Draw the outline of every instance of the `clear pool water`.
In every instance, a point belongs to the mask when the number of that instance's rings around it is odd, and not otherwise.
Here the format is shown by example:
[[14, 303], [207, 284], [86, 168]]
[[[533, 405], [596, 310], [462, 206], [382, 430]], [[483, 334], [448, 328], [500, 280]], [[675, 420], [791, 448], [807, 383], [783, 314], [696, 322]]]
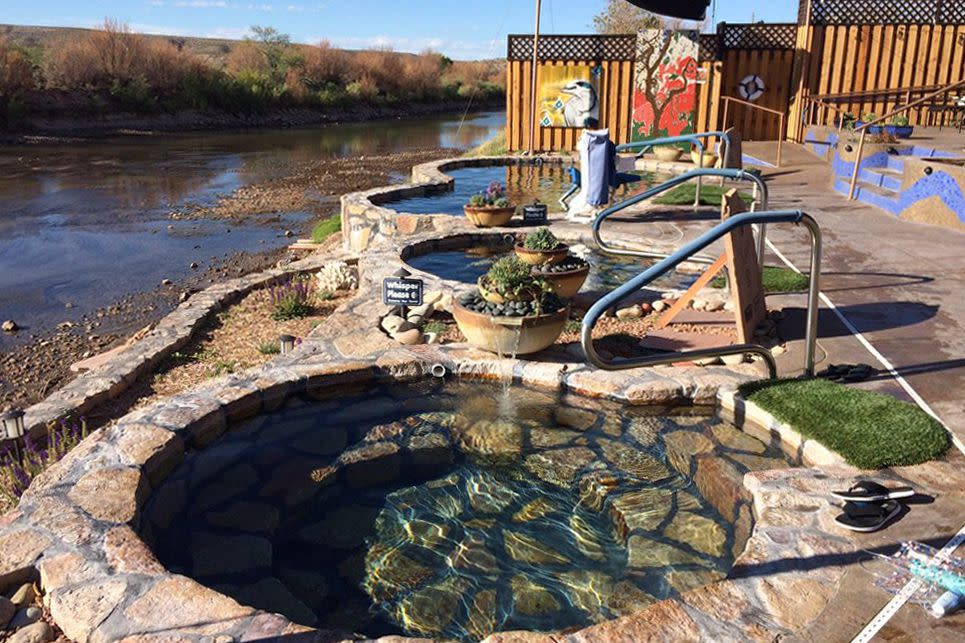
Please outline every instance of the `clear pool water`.
[[[498, 245], [477, 245], [461, 250], [433, 252], [407, 259], [407, 263], [414, 268], [445, 279], [474, 285], [478, 278], [486, 273], [495, 260], [513, 253], [509, 247]], [[592, 266], [582, 291], [609, 291], [621, 285], [654, 263], [649, 260], [605, 254], [585, 246], [573, 246], [573, 252], [587, 260]], [[671, 271], [652, 282], [651, 288], [663, 290], [688, 288], [696, 279], [696, 275]]]
[[280, 410], [241, 424], [203, 451], [193, 453], [149, 499], [141, 533], [170, 571], [188, 575], [249, 605], [281, 613], [302, 624], [350, 630], [374, 637], [394, 633], [462, 641], [480, 640], [492, 632], [520, 629], [550, 631], [583, 626], [634, 612], [651, 603], [724, 577], [750, 528], [750, 509], [737, 491], [745, 470], [788, 466], [775, 451], [724, 423], [684, 408], [666, 416], [610, 403], [478, 382], [433, 380], [414, 384], [385, 386], [323, 400], [292, 399]]
[[[453, 191], [418, 197], [410, 197], [384, 203], [384, 207], [407, 213], [463, 215], [463, 207], [472, 195], [485, 190], [491, 182], [498, 181], [506, 185], [508, 198], [517, 205], [529, 204], [538, 199], [549, 206], [551, 212], [562, 211], [558, 200], [572, 184], [566, 166], [545, 164], [541, 166], [523, 165], [464, 168], [446, 171], [454, 180]], [[616, 193], [619, 199], [628, 188], [622, 188]], [[637, 183], [630, 189], [638, 189], [645, 183]], [[649, 175], [638, 173], [646, 180]]]

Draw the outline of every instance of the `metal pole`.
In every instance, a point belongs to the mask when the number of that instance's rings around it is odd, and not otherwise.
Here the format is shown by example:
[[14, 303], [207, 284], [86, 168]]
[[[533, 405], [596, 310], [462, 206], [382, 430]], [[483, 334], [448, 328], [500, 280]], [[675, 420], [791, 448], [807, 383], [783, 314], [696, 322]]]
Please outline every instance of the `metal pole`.
[[540, 21], [541, 15], [541, 0], [536, 0], [535, 19], [535, 26], [533, 42], [532, 70], [531, 79], [531, 115], [529, 145], [529, 154], [535, 153], [535, 135], [539, 120], [537, 113], [538, 97], [537, 78], [538, 52]]
[[783, 113], [780, 117], [780, 128], [777, 155], [777, 167], [780, 168], [782, 160], [782, 145], [786, 134], [785, 129], [785, 116]]
[[811, 234], [811, 262], [809, 274], [810, 279], [808, 297], [806, 336], [805, 376], [814, 377], [816, 342], [818, 327], [818, 317], [820, 269], [822, 250], [822, 236], [820, 227], [811, 216], [804, 214], [801, 221], [807, 227]]

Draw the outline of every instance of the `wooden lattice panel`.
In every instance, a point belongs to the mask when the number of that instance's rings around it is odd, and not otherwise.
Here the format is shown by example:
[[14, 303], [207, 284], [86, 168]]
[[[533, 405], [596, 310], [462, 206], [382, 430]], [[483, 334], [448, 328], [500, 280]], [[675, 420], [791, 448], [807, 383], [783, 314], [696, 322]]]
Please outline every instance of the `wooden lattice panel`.
[[[631, 61], [635, 59], [636, 47], [636, 35], [548, 35], [539, 37], [538, 61]], [[508, 40], [507, 59], [520, 61], [531, 60], [533, 55], [533, 37], [529, 35], [509, 35]]]
[[699, 38], [699, 59], [701, 62], [705, 61], [716, 60], [718, 57], [718, 34], [701, 34]]
[[793, 23], [749, 24], [735, 24], [721, 23], [722, 33], [721, 39], [725, 50], [739, 49], [756, 50], [789, 49], [794, 48], [796, 39], [797, 25]]
[[[961, 0], [811, 0], [811, 13], [810, 20], [812, 25], [872, 25], [907, 24], [965, 25], [965, 1]], [[800, 0], [798, 20], [803, 23], [806, 16], [808, 0]]]

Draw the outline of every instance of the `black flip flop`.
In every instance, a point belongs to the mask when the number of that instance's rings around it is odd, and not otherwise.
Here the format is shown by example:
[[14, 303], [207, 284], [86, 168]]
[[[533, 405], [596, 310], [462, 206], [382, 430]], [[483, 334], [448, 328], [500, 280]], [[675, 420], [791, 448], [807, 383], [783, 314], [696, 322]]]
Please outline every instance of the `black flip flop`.
[[874, 372], [874, 368], [867, 364], [858, 364], [849, 369], [841, 378], [845, 382], [856, 382], [868, 379]]
[[817, 376], [831, 380], [836, 380], [841, 378], [847, 374], [851, 370], [852, 366], [847, 364], [832, 364], [818, 373]]
[[857, 532], [867, 533], [879, 530], [900, 513], [902, 507], [897, 501], [889, 500], [881, 503], [846, 503], [844, 509], [845, 513], [839, 515], [834, 519], [837, 524], [847, 529]]
[[867, 502], [871, 503], [910, 497], [916, 494], [913, 488], [905, 486], [891, 489], [870, 480], [859, 480], [846, 491], [832, 491], [831, 495], [838, 499], [851, 502]]

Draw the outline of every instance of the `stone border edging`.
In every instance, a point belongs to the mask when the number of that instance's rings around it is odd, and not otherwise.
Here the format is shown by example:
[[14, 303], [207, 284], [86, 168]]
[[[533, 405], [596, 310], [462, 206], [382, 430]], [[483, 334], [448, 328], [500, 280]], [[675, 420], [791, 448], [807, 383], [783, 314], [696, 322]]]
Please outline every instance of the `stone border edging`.
[[258, 287], [289, 274], [321, 268], [324, 263], [333, 260], [334, 256], [323, 259], [310, 257], [291, 263], [283, 269], [277, 268], [218, 283], [192, 295], [163, 318], [141, 339], [126, 347], [97, 368], [82, 373], [41, 401], [25, 409], [25, 423], [28, 434], [35, 439], [45, 436], [50, 426], [65, 417], [83, 415], [104, 402], [116, 398], [163, 360], [189, 342], [196, 329], [214, 313]]
[[809, 467], [850, 467], [842, 457], [815, 440], [806, 438], [790, 425], [781, 421], [755, 403], [745, 398], [735, 389], [723, 389], [718, 390], [717, 401], [722, 417], [750, 435], [767, 444], [776, 438], [783, 452], [795, 461]]
[[540, 165], [544, 164], [563, 165], [569, 157], [554, 155], [533, 157], [507, 156], [450, 157], [413, 166], [408, 183], [385, 186], [343, 195], [340, 200], [344, 250], [360, 253], [374, 244], [378, 245], [390, 239], [446, 228], [445, 220], [460, 219], [449, 214], [414, 214], [394, 210], [382, 205], [403, 197], [422, 196], [450, 191], [455, 180], [444, 171], [469, 167]]

